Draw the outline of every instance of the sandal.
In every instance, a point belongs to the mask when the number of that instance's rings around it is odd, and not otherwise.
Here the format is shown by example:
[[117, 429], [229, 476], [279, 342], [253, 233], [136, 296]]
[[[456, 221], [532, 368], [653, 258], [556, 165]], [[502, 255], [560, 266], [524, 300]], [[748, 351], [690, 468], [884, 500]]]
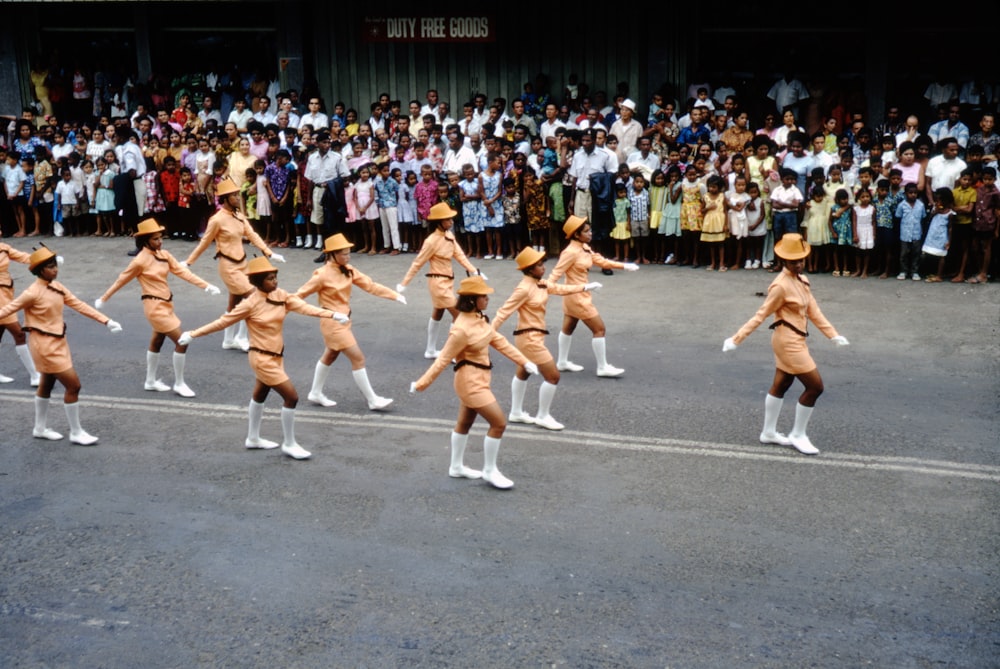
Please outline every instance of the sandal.
[[933, 275], [926, 277], [925, 282], [930, 283], [935, 283], [942, 282], [942, 278], [938, 276], [934, 275]]
[[976, 284], [981, 283], [980, 279], [979, 278], [974, 276], [965, 281], [967, 282], [966, 283], [972, 284]]
[[841, 272], [839, 270], [835, 270], [832, 272], [832, 276], [835, 277], [839, 277], [841, 276]]

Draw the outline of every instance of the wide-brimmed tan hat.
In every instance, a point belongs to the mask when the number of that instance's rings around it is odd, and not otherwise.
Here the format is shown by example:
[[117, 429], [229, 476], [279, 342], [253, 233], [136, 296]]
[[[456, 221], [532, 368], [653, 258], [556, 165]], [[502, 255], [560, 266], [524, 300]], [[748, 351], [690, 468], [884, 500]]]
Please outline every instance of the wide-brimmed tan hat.
[[428, 214], [427, 220], [446, 220], [451, 219], [457, 216], [457, 212], [450, 208], [447, 203], [442, 202], [432, 206]]
[[56, 257], [56, 254], [46, 246], [42, 245], [29, 256], [29, 271], [33, 271], [38, 267], [44, 264], [50, 260]]
[[154, 219], [150, 218], [142, 221], [138, 224], [135, 236], [140, 236], [151, 235], [156, 233], [165, 231], [167, 229], [161, 225]]
[[246, 272], [249, 275], [272, 272], [277, 272], [278, 270], [271, 263], [268, 257], [261, 256], [253, 258], [248, 264]]
[[216, 197], [223, 197], [231, 194], [240, 192], [240, 188], [231, 178], [227, 177], [219, 183], [216, 189]]
[[546, 254], [531, 247], [526, 247], [516, 256], [515, 261], [519, 270], [523, 270], [533, 266], [541, 260], [545, 258]]
[[460, 283], [458, 291], [458, 295], [474, 295], [478, 296], [492, 294], [495, 290], [488, 285], [482, 277], [477, 275], [463, 279]]
[[570, 239], [576, 231], [586, 223], [588, 219], [572, 215], [567, 218], [567, 219], [563, 226], [563, 230], [566, 239]]
[[786, 233], [774, 246], [774, 254], [785, 260], [798, 260], [807, 257], [811, 252], [811, 247], [803, 238], [801, 234], [795, 233]]
[[354, 246], [342, 233], [338, 233], [324, 240], [324, 252], [329, 253], [335, 252], [343, 249], [347, 249]]

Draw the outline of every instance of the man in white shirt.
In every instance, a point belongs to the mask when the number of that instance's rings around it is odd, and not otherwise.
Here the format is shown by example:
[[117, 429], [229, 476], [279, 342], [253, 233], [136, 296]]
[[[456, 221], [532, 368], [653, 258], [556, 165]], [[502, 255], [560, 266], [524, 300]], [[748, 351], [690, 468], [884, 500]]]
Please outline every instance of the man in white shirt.
[[287, 96], [281, 98], [279, 105], [279, 111], [287, 113], [289, 121], [287, 126], [298, 129], [300, 122], [300, 116], [294, 111], [291, 99]]
[[426, 94], [426, 104], [421, 107], [421, 115], [432, 114], [436, 114], [438, 105], [438, 92], [434, 89], [429, 89]]
[[[321, 203], [327, 184], [338, 177], [346, 179], [350, 177], [350, 171], [345, 161], [339, 153], [331, 150], [331, 135], [326, 131], [318, 133], [316, 141], [318, 150], [309, 155], [304, 174], [305, 178], [313, 183], [313, 206], [310, 221], [320, 227], [324, 226], [325, 217]], [[322, 249], [322, 235], [316, 241], [315, 248]]]
[[546, 105], [545, 110], [546, 120], [541, 125], [539, 129], [539, 133], [544, 143], [547, 138], [554, 135], [557, 128], [566, 128], [565, 124], [558, 120], [558, 107], [551, 102]]
[[791, 108], [797, 118], [799, 118], [798, 107], [798, 103], [810, 97], [808, 90], [802, 82], [795, 78], [790, 74], [785, 74], [783, 78], [775, 82], [767, 94], [767, 97], [775, 102], [776, 109], [779, 114], [783, 113], [787, 108]]
[[270, 98], [265, 95], [260, 97], [258, 103], [258, 111], [252, 115], [253, 118], [266, 126], [275, 122], [275, 115], [269, 111], [270, 103]]
[[960, 120], [960, 108], [956, 103], [947, 107], [947, 114], [946, 118], [932, 125], [928, 130], [928, 134], [935, 143], [939, 142], [943, 139], [950, 137], [955, 139], [958, 143], [962, 151], [967, 147], [970, 134], [969, 128]]
[[478, 174], [478, 163], [474, 151], [469, 147], [465, 145], [464, 139], [460, 133], [453, 132], [448, 135], [448, 149], [445, 155], [443, 167], [444, 172], [452, 172], [461, 175], [463, 166], [470, 163]]
[[206, 94], [203, 99], [202, 104], [202, 110], [198, 111], [198, 116], [202, 123], [202, 124], [207, 126], [209, 119], [215, 119], [217, 123], [220, 127], [222, 124], [222, 119], [221, 114], [218, 110], [214, 108], [214, 102], [211, 95]]
[[326, 114], [320, 111], [321, 107], [321, 99], [314, 96], [309, 99], [308, 104], [308, 112], [301, 117], [299, 121], [299, 126], [306, 125], [310, 125], [315, 132], [328, 129], [330, 125], [330, 121]]
[[956, 139], [948, 137], [940, 141], [937, 147], [941, 154], [930, 159], [925, 169], [926, 185], [925, 185], [928, 201], [933, 202], [933, 192], [939, 188], [953, 189], [961, 173], [968, 165], [958, 157], [959, 145]]
[[574, 152], [568, 171], [569, 176], [573, 177], [575, 181], [575, 195], [572, 203], [572, 214], [592, 220], [593, 209], [590, 188], [590, 179], [593, 174], [613, 172], [611, 160], [607, 152], [598, 148], [595, 142], [596, 130], [580, 131], [580, 148]]
[[631, 170], [639, 169], [647, 180], [651, 181], [652, 174], [660, 167], [660, 160], [658, 156], [651, 152], [651, 138], [647, 137], [640, 137], [637, 145], [637, 149], [628, 156], [627, 163]]

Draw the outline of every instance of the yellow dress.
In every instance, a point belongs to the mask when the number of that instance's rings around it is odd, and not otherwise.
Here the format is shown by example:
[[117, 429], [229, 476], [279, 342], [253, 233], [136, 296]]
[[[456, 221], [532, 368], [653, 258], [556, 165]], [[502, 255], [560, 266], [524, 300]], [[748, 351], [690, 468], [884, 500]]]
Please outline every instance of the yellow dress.
[[702, 223], [702, 232], [700, 241], [705, 242], [720, 242], [725, 241], [726, 233], [726, 219], [724, 207], [724, 194], [720, 192], [714, 195], [710, 193], [705, 194], [704, 198], [706, 206], [715, 205], [713, 208], [705, 212]]

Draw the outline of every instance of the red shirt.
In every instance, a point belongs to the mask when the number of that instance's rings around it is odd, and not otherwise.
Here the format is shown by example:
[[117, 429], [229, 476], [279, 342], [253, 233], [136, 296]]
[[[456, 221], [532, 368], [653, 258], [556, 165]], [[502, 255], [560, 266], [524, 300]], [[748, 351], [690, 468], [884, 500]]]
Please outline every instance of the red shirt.
[[179, 199], [180, 183], [180, 177], [179, 172], [175, 171], [172, 173], [165, 170], [159, 173], [161, 184], [162, 195], [166, 203], [177, 203]]

